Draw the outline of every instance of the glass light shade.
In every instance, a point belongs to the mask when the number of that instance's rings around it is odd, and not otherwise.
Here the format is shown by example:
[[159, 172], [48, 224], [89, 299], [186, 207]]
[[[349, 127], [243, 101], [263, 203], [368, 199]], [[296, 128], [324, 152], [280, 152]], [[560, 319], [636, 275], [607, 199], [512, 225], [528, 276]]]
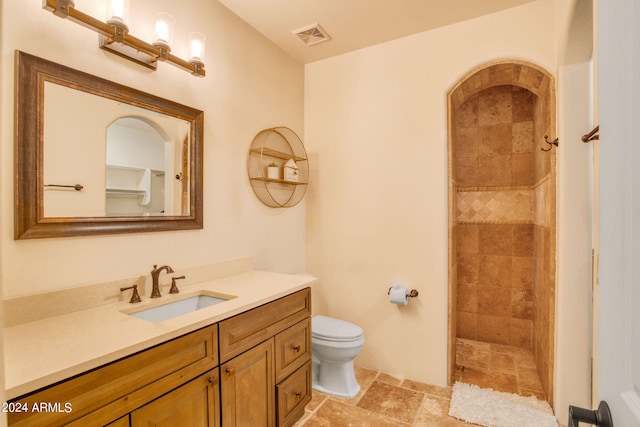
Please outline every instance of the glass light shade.
[[205, 40], [206, 38], [204, 34], [197, 32], [190, 32], [188, 36], [189, 36], [189, 50], [190, 48], [189, 57], [189, 62], [192, 62], [204, 64], [205, 48]]
[[162, 12], [157, 14], [155, 26], [155, 38], [154, 45], [161, 45], [169, 48], [172, 44], [175, 26], [175, 19], [169, 14]]
[[128, 25], [129, 11], [129, 0], [111, 0], [110, 7], [108, 14], [109, 18], [106, 23], [113, 24], [121, 24]]

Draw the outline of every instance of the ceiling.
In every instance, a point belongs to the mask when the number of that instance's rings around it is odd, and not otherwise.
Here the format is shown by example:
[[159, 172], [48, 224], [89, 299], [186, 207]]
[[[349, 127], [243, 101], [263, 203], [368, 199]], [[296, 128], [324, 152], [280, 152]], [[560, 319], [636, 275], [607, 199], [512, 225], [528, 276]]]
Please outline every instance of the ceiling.
[[[535, 0], [217, 0], [297, 60], [304, 63], [312, 62], [413, 34], [467, 20], [524, 4]], [[307, 47], [292, 31], [318, 23], [331, 36], [331, 40]]]

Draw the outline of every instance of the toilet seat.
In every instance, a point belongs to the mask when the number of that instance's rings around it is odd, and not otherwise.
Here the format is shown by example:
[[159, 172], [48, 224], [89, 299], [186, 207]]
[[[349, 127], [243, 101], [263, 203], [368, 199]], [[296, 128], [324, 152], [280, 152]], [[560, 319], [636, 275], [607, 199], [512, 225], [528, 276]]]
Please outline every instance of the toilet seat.
[[346, 321], [318, 315], [312, 318], [312, 337], [323, 341], [340, 342], [352, 342], [360, 340], [363, 335], [363, 330], [358, 326]]

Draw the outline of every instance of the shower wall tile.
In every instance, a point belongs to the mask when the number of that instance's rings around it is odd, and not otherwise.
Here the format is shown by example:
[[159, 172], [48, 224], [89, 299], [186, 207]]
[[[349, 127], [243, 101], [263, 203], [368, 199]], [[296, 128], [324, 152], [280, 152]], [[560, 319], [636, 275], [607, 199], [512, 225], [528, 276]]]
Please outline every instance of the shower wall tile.
[[478, 106], [478, 124], [481, 126], [487, 126], [512, 122], [512, 86], [496, 86], [480, 92]]
[[512, 257], [512, 278], [511, 285], [515, 288], [533, 289], [534, 273], [533, 257]]
[[532, 224], [518, 224], [513, 225], [512, 256], [529, 257], [534, 255], [534, 229]]
[[491, 286], [510, 287], [512, 284], [512, 257], [508, 256], [490, 255], [483, 255], [479, 267], [478, 284], [482, 286], [490, 285]]
[[475, 125], [474, 127], [462, 128], [458, 128], [456, 131], [456, 142], [455, 146], [456, 150], [456, 158], [463, 158], [470, 157], [477, 158], [479, 154], [479, 128]]
[[457, 160], [456, 165], [456, 170], [457, 182], [459, 187], [474, 187], [478, 186], [478, 159], [475, 157], [464, 157]]
[[533, 120], [535, 100], [535, 96], [533, 93], [526, 89], [514, 87], [513, 94], [513, 122], [531, 121]]
[[458, 283], [474, 284], [478, 284], [479, 271], [480, 267], [480, 256], [471, 254], [458, 254], [458, 266], [457, 271]]
[[479, 229], [477, 224], [458, 224], [457, 228], [456, 237], [457, 253], [468, 254], [479, 254]]
[[479, 104], [478, 95], [474, 95], [466, 101], [457, 109], [456, 118], [456, 124], [458, 128], [478, 127], [478, 118]]
[[478, 134], [479, 139], [478, 156], [484, 156], [509, 155], [512, 153], [512, 126], [509, 122], [508, 124], [503, 124], [491, 126], [480, 126]]
[[457, 337], [461, 338], [477, 340], [478, 338], [478, 317], [477, 313], [471, 313], [459, 311], [457, 312], [456, 333]]
[[479, 228], [479, 250], [481, 254], [492, 255], [512, 255], [512, 250], [513, 234], [511, 225], [491, 224], [482, 224]]
[[528, 320], [512, 318], [509, 326], [510, 336], [509, 340], [512, 345], [516, 346], [530, 349], [532, 346], [532, 322]]
[[512, 153], [534, 153], [534, 142], [533, 138], [534, 132], [534, 126], [533, 121], [516, 122], [511, 125], [512, 134], [511, 138], [512, 140]]
[[478, 178], [478, 186], [484, 187], [487, 186], [508, 186], [512, 184], [512, 155], [497, 155], [495, 156], [480, 156], [478, 159], [478, 170], [477, 174]]
[[551, 203], [550, 180], [546, 179], [536, 186], [534, 190], [534, 223], [541, 225], [549, 224], [551, 215], [550, 210]]
[[457, 310], [461, 312], [474, 313], [474, 314], [478, 312], [478, 286], [475, 284], [467, 284], [461, 283], [458, 285], [457, 300]]
[[458, 191], [456, 196], [457, 218], [457, 223], [474, 222], [484, 222], [501, 223], [524, 222], [529, 223], [533, 222], [534, 210], [534, 194], [532, 190], [524, 189], [511, 190], [507, 188], [494, 191], [462, 191]]
[[480, 285], [477, 290], [478, 306], [478, 314], [494, 316], [507, 319], [511, 317], [511, 295], [509, 290], [506, 290], [502, 287], [494, 286]]
[[510, 338], [511, 334], [509, 324], [505, 324], [505, 319], [502, 317], [487, 315], [483, 315], [479, 314], [478, 317], [477, 335], [479, 340], [493, 343], [509, 345], [511, 341]]
[[511, 288], [511, 312], [510, 316], [513, 318], [532, 320], [533, 312], [533, 292], [531, 289], [523, 288]]
[[512, 156], [512, 184], [517, 186], [526, 185], [533, 185], [535, 177], [534, 162], [534, 155], [531, 153], [522, 153], [518, 154], [514, 153]]

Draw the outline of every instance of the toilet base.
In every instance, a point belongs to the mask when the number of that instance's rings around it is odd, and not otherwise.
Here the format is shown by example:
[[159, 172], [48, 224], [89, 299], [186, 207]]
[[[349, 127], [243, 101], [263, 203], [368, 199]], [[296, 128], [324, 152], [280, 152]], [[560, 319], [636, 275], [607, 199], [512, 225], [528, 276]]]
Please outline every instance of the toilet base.
[[328, 361], [324, 361], [320, 364], [316, 363], [313, 364], [313, 376], [312, 386], [314, 390], [324, 393], [347, 398], [353, 398], [359, 393], [360, 387], [356, 379], [354, 371], [354, 362], [352, 360], [345, 363], [337, 363]]

